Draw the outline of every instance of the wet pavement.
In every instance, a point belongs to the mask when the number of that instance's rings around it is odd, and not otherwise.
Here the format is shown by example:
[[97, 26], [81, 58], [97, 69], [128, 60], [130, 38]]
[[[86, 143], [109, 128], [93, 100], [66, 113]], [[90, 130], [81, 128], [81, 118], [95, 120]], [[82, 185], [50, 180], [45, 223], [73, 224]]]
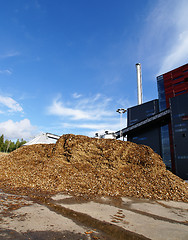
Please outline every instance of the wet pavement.
[[58, 239], [87, 240], [91, 239], [110, 240], [132, 239], [137, 240], [142, 239], [171, 240], [179, 239], [188, 240], [188, 203], [167, 201], [154, 201], [142, 199], [127, 198], [127, 197], [120, 198], [98, 197], [93, 198], [81, 197], [75, 197], [70, 195], [58, 194], [47, 198], [42, 196], [32, 199], [26, 197], [0, 192], [0, 239], [5, 240], [29, 240]]

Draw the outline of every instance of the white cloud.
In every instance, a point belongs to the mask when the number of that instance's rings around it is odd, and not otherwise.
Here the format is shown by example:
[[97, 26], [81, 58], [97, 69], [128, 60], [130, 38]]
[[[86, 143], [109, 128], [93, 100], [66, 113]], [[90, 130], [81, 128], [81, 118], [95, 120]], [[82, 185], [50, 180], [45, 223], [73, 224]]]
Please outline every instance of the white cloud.
[[125, 108], [126, 109], [136, 105], [137, 104], [136, 100], [138, 100], [136, 98], [132, 100], [129, 99], [124, 96], [125, 97], [121, 97], [117, 99], [117, 103], [120, 109], [121, 108]]
[[160, 73], [163, 73], [172, 70], [172, 69], [180, 66], [187, 63], [188, 61], [188, 31], [185, 31], [179, 34], [179, 38], [176, 41], [176, 43], [165, 57], [163, 61], [162, 65], [160, 69]]
[[164, 2], [163, 0], [159, 0], [158, 3], [147, 20], [150, 21], [150, 29], [152, 34], [148, 33], [152, 36], [150, 44], [154, 45], [153, 49], [159, 57], [160, 62], [159, 65], [159, 74], [161, 74], [171, 70], [176, 67], [178, 67], [188, 62], [188, 31], [187, 27], [188, 17], [188, 0], [167, 0]]
[[9, 51], [3, 54], [0, 54], [0, 58], [5, 59], [3, 58], [8, 58], [18, 56], [20, 55], [20, 52], [16, 51]]
[[126, 127], [127, 121], [126, 114], [123, 114], [121, 122], [120, 119], [120, 115], [116, 111], [118, 107], [125, 107], [125, 106], [120, 105], [127, 101], [120, 99], [116, 101], [102, 94], [99, 93], [92, 96], [86, 97], [82, 96], [77, 99], [70, 98], [73, 101], [67, 101], [63, 100], [60, 96], [53, 100], [52, 104], [47, 108], [47, 114], [56, 116], [56, 120], [52, 125], [55, 130], [59, 129], [61, 135], [63, 130], [64, 133], [69, 133], [80, 134], [89, 136], [94, 137], [95, 133], [104, 134], [105, 131], [114, 132]]
[[182, 65], [188, 63], [188, 30], [187, 26], [188, 18], [188, 0], [157, 0], [150, 3], [150, 10], [148, 15], [145, 20], [145, 24], [144, 28], [141, 28], [140, 35], [140, 39], [138, 52], [138, 56], [145, 65], [149, 69], [153, 69], [155, 72], [154, 76], [164, 73]]
[[[90, 136], [94, 136], [95, 132], [101, 133], [107, 130], [114, 132], [120, 130], [120, 115], [116, 111], [115, 105], [120, 103], [112, 101], [112, 99], [98, 93], [92, 96], [88, 97], [83, 96], [70, 102], [65, 102], [59, 97], [53, 100], [52, 104], [47, 108], [47, 114], [56, 116], [56, 123], [52, 124], [57, 128], [62, 130], [65, 132], [73, 132], [76, 134], [82, 134]], [[122, 128], [126, 127], [126, 114], [123, 114]]]
[[8, 108], [8, 112], [23, 112], [23, 108], [21, 107], [19, 103], [18, 103], [12, 98], [8, 97], [0, 96], [0, 106], [3, 105], [3, 107], [7, 107]]
[[55, 115], [59, 116], [70, 117], [75, 120], [80, 119], [89, 119], [90, 117], [90, 115], [88, 113], [81, 110], [67, 107], [65, 107], [61, 101], [57, 99], [55, 99], [52, 104], [48, 109], [48, 113], [51, 115]]
[[4, 134], [5, 138], [10, 139], [19, 139], [23, 138], [25, 140], [29, 139], [34, 133], [36, 129], [36, 127], [32, 126], [29, 119], [24, 119], [18, 122], [15, 122], [11, 120], [10, 120], [3, 122], [0, 123], [0, 130], [1, 134]]
[[[175, 19], [171, 23], [174, 27], [173, 39], [173, 43], [168, 50], [166, 55], [164, 57], [161, 67], [160, 72], [163, 73], [172, 69], [176, 67], [178, 67], [188, 62], [188, 30], [187, 26], [188, 18], [188, 1], [186, 0], [182, 0], [178, 1], [174, 1], [174, 7], [173, 5], [174, 10], [171, 14], [171, 18]], [[171, 38], [171, 36], [168, 37]]]
[[67, 104], [58, 98], [56, 98], [48, 108], [47, 110], [49, 115], [55, 115], [69, 118], [72, 120], [100, 120], [103, 118], [107, 117], [112, 116], [114, 112], [110, 109], [110, 107], [109, 103], [111, 99], [105, 97], [100, 94], [98, 94], [92, 97], [88, 98], [86, 98], [80, 97], [70, 104]]
[[73, 98], [77, 99], [81, 97], [82, 97], [82, 95], [77, 93], [75, 93], [71, 96], [73, 96]]
[[5, 70], [0, 70], [0, 74], [11, 75], [12, 73], [13, 72], [7, 69]]
[[63, 123], [62, 126], [64, 128], [74, 128], [85, 129], [96, 130], [100, 131], [103, 130], [107, 130], [109, 129], [113, 131], [118, 131], [116, 130], [120, 128], [120, 126], [119, 119], [115, 119], [113, 123], [112, 120], [110, 124], [110, 122], [96, 123], [89, 123], [77, 124], [67, 123]]
[[[103, 122], [99, 122], [92, 123], [88, 122], [84, 123], [62, 123], [60, 126], [60, 128], [68, 131], [72, 129], [78, 129], [85, 133], [87, 133], [85, 134], [92, 137], [96, 134], [94, 133], [98, 133], [99, 135], [104, 134], [105, 131], [114, 132], [118, 131], [121, 128], [121, 129], [126, 127], [126, 124], [127, 120], [125, 116], [124, 117], [120, 125], [120, 119], [118, 118], [109, 119], [109, 121]], [[120, 126], [121, 124], [121, 127]]]

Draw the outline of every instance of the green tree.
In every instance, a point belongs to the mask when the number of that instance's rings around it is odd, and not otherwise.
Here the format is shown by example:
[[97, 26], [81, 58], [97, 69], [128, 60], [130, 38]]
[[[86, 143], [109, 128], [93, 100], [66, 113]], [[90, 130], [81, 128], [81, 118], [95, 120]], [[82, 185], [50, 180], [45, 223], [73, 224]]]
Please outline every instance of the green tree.
[[6, 139], [4, 145], [4, 149], [3, 150], [4, 152], [8, 152], [10, 144], [10, 141]]
[[26, 143], [25, 139], [24, 141], [22, 137], [20, 144], [20, 146], [18, 147], [20, 147]]
[[0, 151], [3, 151], [4, 147], [4, 135], [2, 134], [0, 138]]
[[3, 152], [11, 152], [20, 147], [24, 144], [26, 143], [26, 141], [22, 139], [21, 138], [21, 142], [18, 138], [16, 142], [17, 143], [12, 142], [11, 140], [7, 140], [7, 138], [4, 142], [4, 135], [2, 134], [0, 138], [0, 151]]
[[18, 138], [15, 144], [15, 147], [16, 149], [20, 147], [21, 145], [21, 143]]
[[21, 142], [18, 138], [15, 145], [15, 147], [16, 149], [20, 147], [26, 143], [25, 139], [24, 141], [22, 137]]
[[9, 147], [8, 152], [11, 152], [15, 150], [16, 148], [16, 146], [14, 142], [10, 141], [10, 143]]

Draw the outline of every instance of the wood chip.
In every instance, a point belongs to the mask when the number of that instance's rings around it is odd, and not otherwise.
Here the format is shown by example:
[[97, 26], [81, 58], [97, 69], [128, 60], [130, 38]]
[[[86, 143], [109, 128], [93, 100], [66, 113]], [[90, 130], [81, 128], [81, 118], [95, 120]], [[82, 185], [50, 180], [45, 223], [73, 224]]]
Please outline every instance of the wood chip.
[[9, 154], [0, 157], [0, 189], [11, 191], [28, 195], [30, 194], [49, 193], [54, 194], [60, 192], [68, 193], [78, 196], [90, 195], [95, 196], [126, 196], [151, 199], [158, 199], [188, 202], [188, 184], [167, 170], [160, 156], [147, 146], [142, 145], [138, 145], [134, 143], [108, 139], [97, 139], [79, 135], [68, 134], [63, 136], [54, 144], [40, 144], [21, 147]]

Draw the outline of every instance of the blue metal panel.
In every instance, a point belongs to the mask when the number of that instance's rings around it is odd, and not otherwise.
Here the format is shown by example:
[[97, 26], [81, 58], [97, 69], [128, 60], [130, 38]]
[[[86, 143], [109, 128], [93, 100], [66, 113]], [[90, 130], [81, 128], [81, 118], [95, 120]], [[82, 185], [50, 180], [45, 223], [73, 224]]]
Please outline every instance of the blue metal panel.
[[185, 94], [181, 95], [180, 95], [170, 99], [171, 115], [172, 130], [174, 146], [175, 163], [176, 169], [176, 174], [180, 177], [184, 179], [188, 179], [188, 93]]

